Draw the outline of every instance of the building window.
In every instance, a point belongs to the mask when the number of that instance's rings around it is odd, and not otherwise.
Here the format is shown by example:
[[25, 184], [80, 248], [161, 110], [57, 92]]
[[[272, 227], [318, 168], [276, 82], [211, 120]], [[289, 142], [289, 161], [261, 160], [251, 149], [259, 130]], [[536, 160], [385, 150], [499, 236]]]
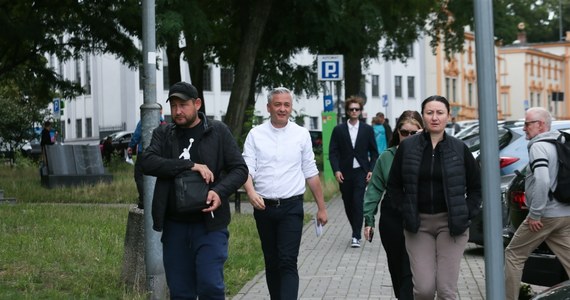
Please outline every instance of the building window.
[[169, 90], [170, 85], [169, 76], [169, 71], [168, 58], [166, 52], [167, 51], [163, 51], [163, 57], [162, 61], [163, 69], [162, 67], [163, 83], [163, 89], [165, 90]]
[[60, 128], [59, 140], [62, 142], [64, 142], [66, 130], [66, 124], [65, 120], [61, 120], [60, 123]]
[[446, 92], [445, 96], [449, 101], [450, 97], [450, 78], [447, 78], [446, 76], [445, 81], [445, 86]]
[[314, 116], [310, 117], [310, 129], [313, 130], [318, 130], [318, 122], [319, 118], [317, 117], [312, 117]]
[[234, 79], [234, 70], [230, 68], [223, 68], [220, 70], [221, 74], [220, 73], [221, 81], [221, 91], [231, 91]]
[[59, 76], [60, 74], [61, 78], [64, 78], [64, 66], [62, 61], [60, 59], [59, 61]]
[[401, 98], [402, 96], [402, 76], [395, 76], [395, 97], [397, 98]]
[[76, 138], [82, 138], [82, 119], [76, 119]]
[[81, 84], [81, 62], [80, 60], [76, 60], [75, 63], [75, 71], [76, 75], [75, 80], [76, 83]]
[[85, 123], [86, 137], [88, 138], [93, 136], [92, 127], [92, 118], [87, 118], [85, 119]]
[[456, 84], [457, 80], [458, 79], [454, 78], [452, 80], [452, 102], [456, 102], [456, 93], [457, 89]]
[[537, 93], [537, 98], [536, 96], [537, 101], [537, 105], [535, 106], [541, 106], [541, 94], [539, 93]]
[[530, 107], [536, 106], [534, 104], [534, 94], [532, 91], [530, 94]]
[[409, 58], [413, 58], [414, 56], [414, 46], [415, 45], [411, 44], [409, 45], [408, 46], [408, 52], [407, 57]]
[[203, 70], [203, 91], [212, 91], [212, 69], [210, 65], [207, 65]]
[[504, 115], [508, 114], [509, 110], [508, 101], [508, 94], [504, 93], [502, 93], [501, 96], [502, 107], [502, 111], [503, 115]]
[[408, 75], [407, 80], [408, 98], [415, 98], [415, 77], [413, 76], [409, 76]]
[[473, 85], [472, 83], [468, 83], [468, 104], [469, 106], [473, 106]]
[[372, 96], [375, 97], [379, 97], [379, 88], [380, 90], [379, 83], [379, 75], [372, 75]]
[[366, 92], [366, 77], [365, 75], [361, 75], [360, 82], [360, 94], [363, 95], [367, 95]]
[[85, 62], [85, 83], [84, 88], [87, 95], [91, 94], [91, 76], [90, 71], [91, 73], [90, 61], [90, 57], [87, 55]]

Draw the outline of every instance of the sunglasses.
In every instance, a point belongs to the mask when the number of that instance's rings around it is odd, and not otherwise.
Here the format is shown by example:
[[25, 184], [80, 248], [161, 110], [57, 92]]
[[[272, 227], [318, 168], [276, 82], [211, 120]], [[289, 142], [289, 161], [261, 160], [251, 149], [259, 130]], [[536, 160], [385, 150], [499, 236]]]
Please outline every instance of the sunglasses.
[[399, 129], [399, 133], [403, 136], [405, 137], [411, 134], [411, 135], [415, 135], [418, 131], [410, 131], [403, 129]]
[[353, 112], [360, 111], [360, 108], [349, 108], [349, 111]]

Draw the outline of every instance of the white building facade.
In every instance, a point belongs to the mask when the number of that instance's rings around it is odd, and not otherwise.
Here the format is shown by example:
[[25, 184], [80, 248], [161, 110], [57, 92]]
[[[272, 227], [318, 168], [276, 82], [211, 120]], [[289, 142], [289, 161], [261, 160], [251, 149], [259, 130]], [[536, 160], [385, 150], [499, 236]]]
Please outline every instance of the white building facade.
[[[48, 58], [51, 64], [64, 78], [81, 83], [87, 93], [72, 100], [64, 100], [64, 107], [61, 112], [60, 130], [66, 143], [82, 143], [95, 144], [106, 135], [112, 132], [123, 130], [134, 130], [140, 118], [140, 107], [143, 102], [142, 83], [139, 74], [140, 70], [131, 69], [121, 63], [119, 59], [111, 55], [87, 55], [82, 59], [60, 64], [55, 58]], [[393, 125], [401, 112], [408, 109], [419, 110], [421, 101], [426, 97], [423, 70], [425, 55], [425, 43], [417, 42], [410, 46], [410, 58], [404, 63], [397, 61], [386, 62], [381, 59], [373, 59], [363, 70], [364, 91], [367, 99], [363, 114], [369, 124], [376, 112], [383, 112]], [[229, 101], [233, 74], [233, 70], [211, 65], [206, 70], [204, 94], [207, 116], [221, 121], [226, 113]], [[324, 109], [322, 91], [319, 96], [308, 98], [303, 95], [296, 95], [293, 107], [296, 114], [305, 115], [304, 126], [311, 130], [321, 130], [321, 115]], [[168, 92], [168, 78], [163, 77], [168, 67], [163, 64], [167, 61], [159, 49], [158, 54], [162, 59], [157, 60], [156, 82], [157, 102], [164, 106], [163, 113], [167, 118], [170, 113], [166, 100]], [[269, 117], [266, 107], [266, 90], [256, 95], [255, 114], [265, 120]], [[293, 58], [296, 64], [312, 65], [317, 56], [304, 52]], [[187, 64], [181, 59], [182, 81], [191, 82]], [[335, 90], [335, 112], [338, 98]]]

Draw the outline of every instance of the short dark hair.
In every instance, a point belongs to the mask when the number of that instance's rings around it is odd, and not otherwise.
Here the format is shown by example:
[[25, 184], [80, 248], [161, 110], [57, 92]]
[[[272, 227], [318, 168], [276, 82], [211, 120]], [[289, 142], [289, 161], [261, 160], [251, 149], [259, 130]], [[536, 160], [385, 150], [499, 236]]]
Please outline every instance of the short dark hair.
[[450, 111], [450, 106], [449, 102], [445, 97], [438, 95], [432, 95], [424, 100], [421, 105], [421, 114], [423, 115], [425, 105], [430, 102], [433, 101], [437, 101], [443, 103], [446, 107], [448, 114]]

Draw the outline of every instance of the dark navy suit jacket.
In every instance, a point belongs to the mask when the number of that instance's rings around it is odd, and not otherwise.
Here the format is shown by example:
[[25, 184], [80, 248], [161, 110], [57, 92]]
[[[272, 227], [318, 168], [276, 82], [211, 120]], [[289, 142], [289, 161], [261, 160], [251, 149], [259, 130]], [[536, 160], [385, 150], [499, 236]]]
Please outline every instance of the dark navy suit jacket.
[[361, 121], [360, 122], [357, 136], [354, 148], [353, 149], [348, 127], [347, 122], [337, 125], [333, 130], [331, 137], [329, 148], [329, 159], [333, 172], [340, 171], [344, 174], [350, 173], [353, 168], [353, 159], [355, 156], [358, 162], [365, 172], [372, 172], [376, 161], [379, 155], [378, 152], [373, 127]]

